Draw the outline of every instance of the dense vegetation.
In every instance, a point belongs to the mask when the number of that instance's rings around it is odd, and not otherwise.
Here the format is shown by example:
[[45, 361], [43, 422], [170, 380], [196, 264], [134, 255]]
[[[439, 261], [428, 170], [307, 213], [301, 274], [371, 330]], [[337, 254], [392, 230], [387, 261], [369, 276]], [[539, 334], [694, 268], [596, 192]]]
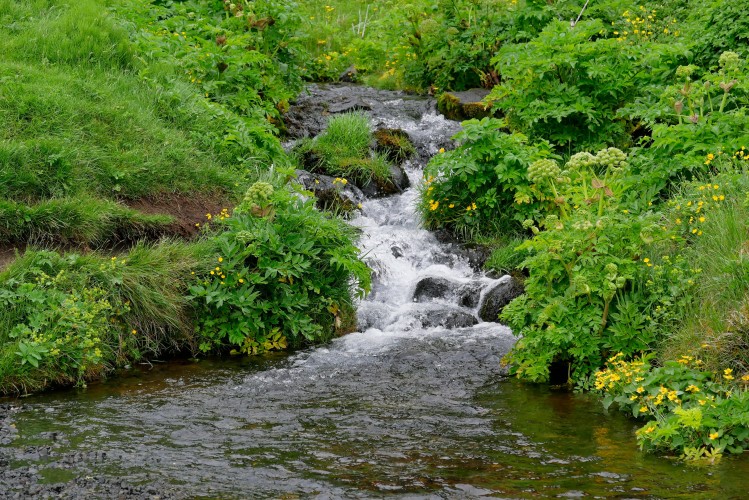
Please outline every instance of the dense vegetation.
[[[368, 289], [369, 271], [359, 260], [352, 230], [339, 219], [318, 211], [286, 184], [293, 161], [281, 149], [276, 124], [289, 99], [301, 89], [297, 45], [287, 43], [300, 23], [283, 2], [252, 2], [253, 12], [219, 2], [119, 2], [42, 0], [27, 2], [4, 0], [0, 2], [3, 59], [0, 63], [0, 245], [23, 252], [0, 273], [0, 392], [21, 393], [55, 384], [82, 384], [140, 359], [169, 352], [229, 352], [255, 353], [325, 339], [351, 326], [352, 296]], [[168, 207], [182, 205], [192, 208], [184, 214]]]
[[[469, 24], [500, 17], [489, 67], [474, 59], [476, 73], [494, 77], [487, 103], [499, 118], [465, 121], [456, 149], [433, 158], [426, 170], [420, 206], [428, 227], [446, 228], [468, 238], [500, 243], [489, 265], [516, 271], [525, 284], [525, 293], [506, 308], [500, 317], [521, 337], [505, 361], [516, 376], [535, 383], [553, 380], [599, 389], [624, 410], [649, 421], [638, 435], [644, 447], [679, 451], [689, 458], [711, 457], [725, 450], [741, 452], [749, 442], [745, 385], [749, 379], [746, 309], [748, 290], [746, 259], [747, 221], [745, 214], [749, 137], [746, 40], [725, 35], [748, 21], [745, 13], [730, 23], [724, 15], [739, 8], [736, 2], [597, 2], [579, 16], [572, 2], [507, 2], [505, 11], [487, 13], [473, 2], [439, 2], [466, 17], [442, 21], [439, 37], [449, 32], [448, 23]], [[450, 82], [410, 80], [416, 84], [462, 88], [458, 75]], [[410, 61], [401, 71], [407, 80], [415, 63]], [[441, 59], [448, 74], [453, 67], [447, 55]], [[501, 245], [513, 240], [514, 252]], [[519, 34], [517, 21], [528, 25]]]
[[[390, 0], [126, 1], [0, 0], [0, 90], [0, 242], [10, 248], [44, 244], [47, 250], [29, 250], [0, 273], [0, 390], [21, 392], [55, 383], [82, 382], [142, 356], [172, 350], [256, 352], [329, 337], [351, 312], [351, 294], [367, 291], [368, 276], [353, 247], [355, 235], [339, 220], [298, 199], [286, 182], [296, 161], [313, 156], [320, 171], [359, 182], [386, 182], [387, 157], [369, 154], [369, 127], [361, 115], [342, 116], [323, 136], [302, 143], [290, 158], [277, 138], [289, 102], [307, 81], [353, 79], [377, 86], [435, 93], [481, 87], [492, 89], [485, 103], [494, 116], [465, 122], [454, 149], [437, 155], [427, 167], [419, 205], [425, 224], [494, 247], [487, 266], [522, 278], [526, 290], [500, 316], [521, 338], [505, 361], [520, 379], [545, 383], [561, 372], [561, 381], [602, 392], [607, 401], [647, 421], [637, 436], [645, 447], [678, 451], [691, 458], [741, 451], [749, 442], [749, 311], [747, 168], [749, 164], [749, 20], [743, 0], [699, 2], [689, 0], [580, 2], [569, 0]], [[174, 214], [139, 210], [145, 205], [188, 198], [204, 200], [208, 219], [191, 220], [191, 239], [173, 240]]]

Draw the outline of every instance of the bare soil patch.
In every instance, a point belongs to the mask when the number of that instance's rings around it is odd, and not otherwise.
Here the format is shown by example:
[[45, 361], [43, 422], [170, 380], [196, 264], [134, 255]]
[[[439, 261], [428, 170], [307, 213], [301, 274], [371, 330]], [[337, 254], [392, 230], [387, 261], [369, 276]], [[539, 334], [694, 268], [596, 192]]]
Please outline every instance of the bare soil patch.
[[170, 215], [176, 220], [165, 227], [163, 236], [174, 236], [188, 239], [194, 237], [208, 220], [207, 214], [216, 215], [223, 209], [231, 210], [235, 203], [225, 194], [213, 196], [176, 194], [164, 194], [157, 197], [148, 197], [135, 200], [127, 200], [122, 202], [128, 207], [146, 214], [157, 215]]

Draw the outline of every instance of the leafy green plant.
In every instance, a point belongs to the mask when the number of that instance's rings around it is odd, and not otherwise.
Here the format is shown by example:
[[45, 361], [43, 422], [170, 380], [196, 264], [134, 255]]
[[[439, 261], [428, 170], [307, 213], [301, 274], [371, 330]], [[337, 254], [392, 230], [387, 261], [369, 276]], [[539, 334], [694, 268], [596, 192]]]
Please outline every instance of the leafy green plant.
[[223, 231], [213, 238], [217, 253], [214, 268], [195, 277], [196, 281], [189, 290], [198, 312], [198, 332], [201, 338], [200, 349], [207, 351], [230, 345], [238, 352], [254, 353], [273, 348], [284, 348], [288, 342], [297, 345], [304, 341], [317, 341], [329, 338], [340, 320], [339, 311], [350, 303], [352, 279], [359, 295], [369, 290], [369, 270], [359, 259], [352, 241], [352, 232], [338, 219], [329, 218], [314, 209], [312, 201], [303, 201], [285, 189], [275, 189], [268, 183], [258, 182], [250, 188], [244, 200], [223, 223]]
[[506, 359], [519, 377], [538, 382], [548, 380], [551, 364], [566, 364], [571, 380], [582, 379], [600, 366], [608, 353], [621, 352], [628, 355], [652, 349], [689, 301], [689, 288], [694, 285], [693, 273], [682, 259], [666, 257], [654, 265], [647, 253], [658, 246], [666, 248], [672, 234], [664, 230], [658, 213], [649, 210], [635, 215], [620, 205], [625, 154], [610, 147], [594, 155], [579, 152], [564, 167], [570, 181], [554, 195], [559, 197], [558, 213], [550, 212], [537, 226], [532, 219], [524, 224], [536, 235], [517, 248], [529, 253], [521, 265], [530, 272], [525, 284], [526, 293], [508, 305], [500, 317], [521, 337]]
[[570, 152], [586, 149], [599, 149], [610, 145], [627, 146], [634, 126], [617, 115], [617, 111], [651, 84], [663, 81], [686, 51], [682, 45], [651, 42], [632, 44], [624, 43], [612, 34], [607, 37], [608, 30], [600, 20], [579, 21], [573, 28], [565, 21], [551, 21], [537, 37], [526, 43], [504, 45], [493, 61], [502, 77], [502, 82], [493, 89], [487, 100], [505, 113], [510, 127], [528, 135], [533, 139], [545, 139]]
[[667, 362], [663, 366], [651, 367], [652, 356], [627, 362], [620, 352], [610, 358], [605, 369], [595, 374], [595, 387], [604, 397], [604, 406], [608, 407], [614, 403], [623, 411], [637, 418], [646, 419], [646, 424], [637, 431], [637, 438], [642, 448], [681, 453], [682, 458], [690, 460], [718, 460], [723, 452], [740, 453], [749, 445], [749, 396], [745, 384], [749, 379], [749, 375], [741, 376], [742, 387], [736, 387], [733, 369], [725, 369], [718, 374], [705, 370], [703, 361], [691, 355], [683, 355], [676, 361]]
[[462, 131], [453, 137], [461, 145], [454, 150], [440, 153], [432, 159], [424, 172], [426, 180], [421, 189], [419, 205], [426, 226], [433, 229], [444, 228], [463, 234], [491, 234], [503, 229], [518, 230], [523, 220], [538, 216], [542, 211], [541, 201], [530, 197], [532, 183], [528, 177], [528, 167], [535, 160], [552, 156], [550, 145], [543, 141], [530, 145], [523, 134], [508, 134], [502, 131], [505, 125], [501, 119], [485, 118], [479, 121], [475, 119], [464, 122]]

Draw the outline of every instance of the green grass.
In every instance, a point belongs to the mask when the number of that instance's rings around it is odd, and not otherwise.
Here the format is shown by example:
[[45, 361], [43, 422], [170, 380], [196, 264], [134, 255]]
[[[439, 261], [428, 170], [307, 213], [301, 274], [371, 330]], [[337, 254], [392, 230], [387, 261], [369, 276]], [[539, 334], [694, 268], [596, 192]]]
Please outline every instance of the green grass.
[[663, 344], [662, 357], [666, 359], [677, 359], [682, 355], [693, 355], [697, 353], [714, 370], [730, 367], [740, 373], [749, 371], [749, 209], [746, 194], [749, 190], [749, 179], [744, 172], [736, 174], [723, 174], [709, 181], [720, 186], [726, 199], [705, 212], [705, 222], [700, 226], [703, 233], [686, 251], [691, 267], [701, 270], [692, 308], [686, 311], [682, 327], [674, 330], [671, 337]]
[[[80, 384], [103, 375], [112, 368], [120, 367], [142, 357], [195, 349], [192, 307], [185, 295], [185, 291], [194, 278], [192, 273], [204, 271], [202, 263], [210, 261], [215, 251], [213, 244], [165, 241], [155, 245], [138, 244], [127, 253], [114, 258], [94, 253], [83, 255], [73, 253], [62, 255], [47, 251], [28, 251], [0, 274], [0, 362], [0, 393], [26, 393], [57, 385]], [[27, 363], [19, 366], [19, 345], [44, 334], [62, 341], [59, 353], [44, 352], [37, 367]], [[85, 297], [86, 290], [98, 290], [101, 294], [100, 300], [110, 308], [103, 321], [94, 321], [89, 310], [95, 301]], [[103, 357], [96, 362], [72, 362], [81, 349], [91, 351], [97, 348]], [[57, 332], [57, 324], [74, 314], [78, 307], [89, 311], [63, 331]], [[46, 326], [31, 336], [13, 333], [19, 325], [34, 325], [40, 323]]]
[[[92, 0], [69, 2], [56, 0], [21, 2], [0, 0], [0, 51], [7, 56], [0, 62], [0, 200], [5, 200], [0, 213], [0, 241], [22, 243], [37, 239], [53, 242], [93, 244], [116, 239], [123, 231], [134, 235], [157, 228], [167, 220], [143, 215], [113, 203], [118, 200], [133, 200], [167, 193], [196, 194], [232, 199], [244, 189], [245, 176], [236, 165], [238, 156], [249, 153], [222, 143], [221, 138], [232, 116], [204, 101], [196, 89], [177, 77], [177, 69], [155, 71], [159, 78], [146, 79], [138, 74], [145, 64], [136, 55], [127, 30], [110, 16], [102, 3]], [[13, 227], [13, 213], [22, 216], [21, 223]]]
[[350, 180], [360, 186], [374, 182], [381, 186], [391, 182], [390, 166], [385, 155], [371, 152], [370, 147], [373, 143], [373, 138], [368, 117], [362, 113], [356, 112], [332, 116], [327, 128], [324, 132], [313, 139], [304, 140], [295, 148], [295, 152], [305, 165], [320, 173]]
[[508, 235], [487, 240], [479, 239], [477, 243], [488, 246], [491, 250], [491, 254], [484, 264], [484, 268], [489, 271], [493, 271], [500, 274], [508, 274], [518, 272], [519, 267], [525, 256], [525, 253], [516, 251], [517, 246], [524, 242], [525, 238], [518, 236]]
[[172, 222], [172, 217], [165, 215], [146, 215], [112, 201], [78, 196], [69, 198], [54, 198], [31, 205], [0, 199], [0, 243], [28, 242], [34, 244], [95, 245], [132, 241], [158, 234], [164, 226]]

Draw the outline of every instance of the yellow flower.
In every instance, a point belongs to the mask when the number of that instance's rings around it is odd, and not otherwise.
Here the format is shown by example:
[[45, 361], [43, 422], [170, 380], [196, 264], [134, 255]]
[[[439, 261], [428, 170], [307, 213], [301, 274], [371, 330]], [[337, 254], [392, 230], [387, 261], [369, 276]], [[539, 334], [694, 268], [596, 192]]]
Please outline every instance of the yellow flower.
[[449, 203], [449, 208], [454, 208], [455, 205], [452, 203], [450, 205]]
[[749, 381], [749, 374], [742, 376], [741, 379], [743, 381]]
[[694, 385], [689, 385], [685, 390], [690, 392], [695, 393], [700, 391], [700, 389]]
[[240, 284], [244, 283], [244, 279], [240, 278], [238, 281]]
[[647, 413], [648, 409], [647, 406], [644, 405], [639, 408], [640, 413]]
[[444, 148], [440, 148], [439, 151], [439, 153], [444, 153], [445, 151], [445, 149]]
[[223, 258], [222, 257], [218, 257], [218, 259], [217, 259], [219, 263], [223, 262]]
[[649, 258], [645, 258], [644, 260], [643, 258], [643, 262], [647, 263], [651, 261], [650, 260]]
[[718, 438], [719, 437], [719, 433], [718, 432], [717, 432], [710, 433], [709, 438], [709, 439], [714, 440]]
[[638, 394], [642, 394], [644, 391], [644, 387], [641, 386], [637, 388], [636, 391]]
[[137, 330], [134, 329], [130, 332], [134, 335], [138, 334], [137, 333]]

